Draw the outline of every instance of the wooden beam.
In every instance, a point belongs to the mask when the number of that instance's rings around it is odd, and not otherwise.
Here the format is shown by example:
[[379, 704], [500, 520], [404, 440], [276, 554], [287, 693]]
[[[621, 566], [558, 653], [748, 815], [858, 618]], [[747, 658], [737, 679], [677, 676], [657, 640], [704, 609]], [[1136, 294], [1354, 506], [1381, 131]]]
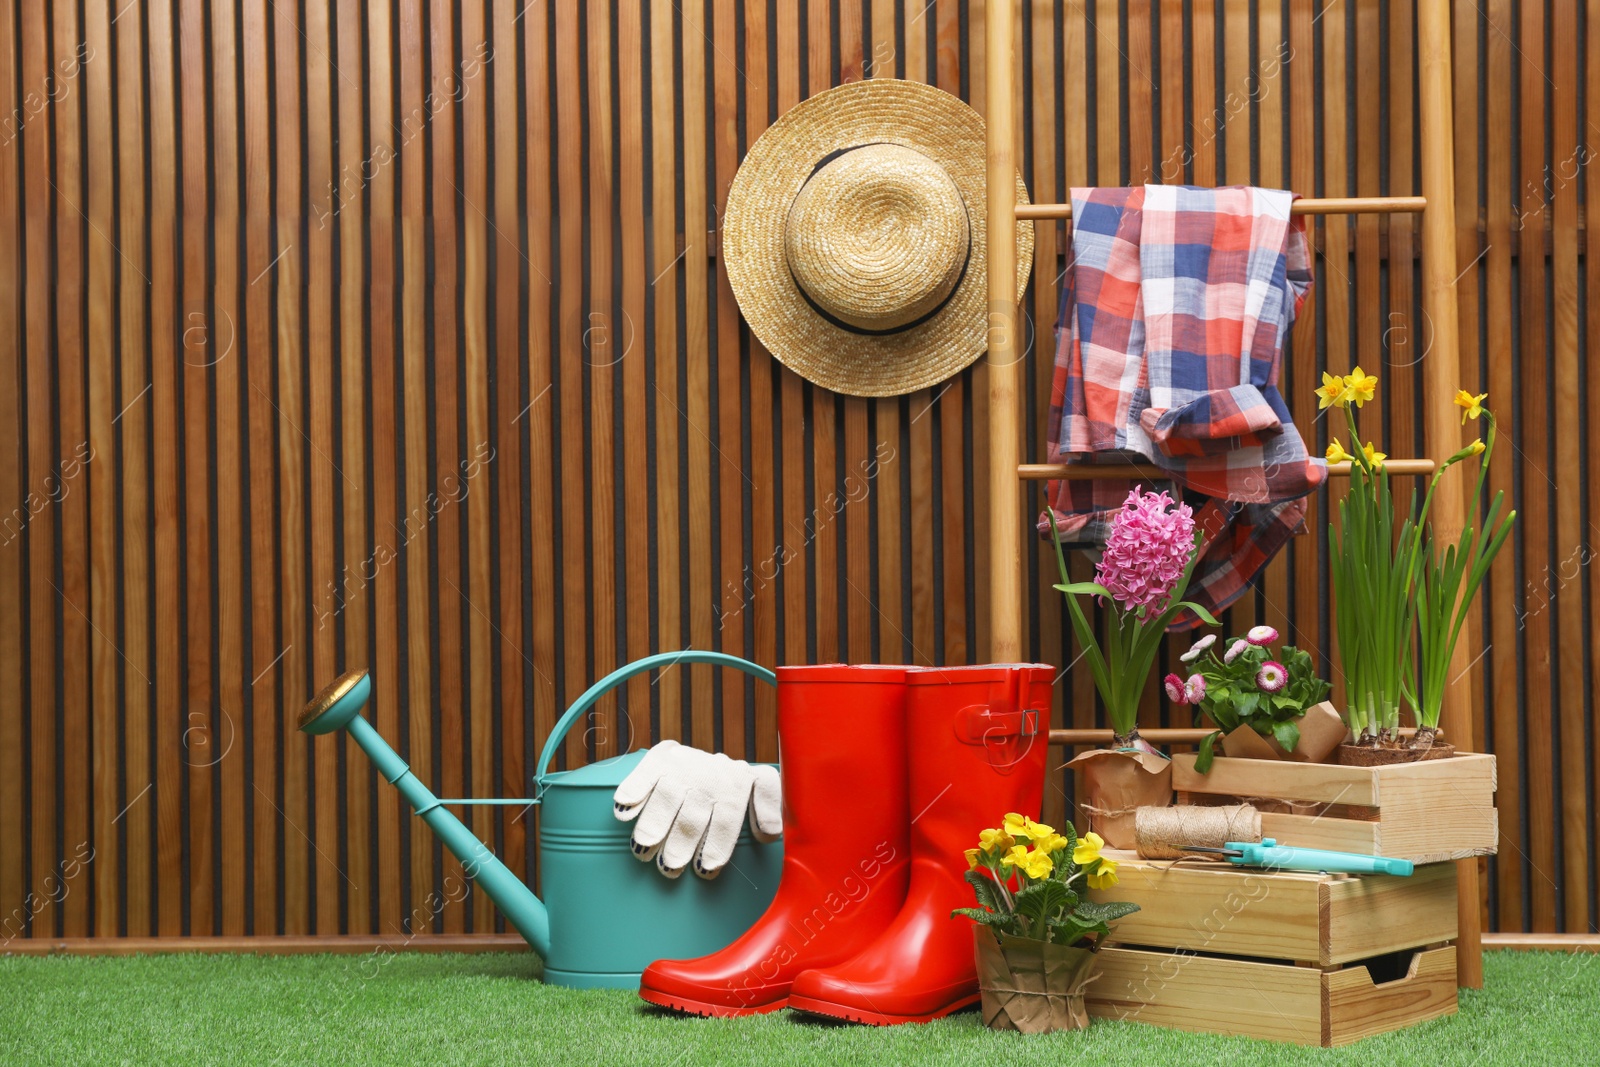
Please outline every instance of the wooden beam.
[[[1450, 6], [1448, 0], [1420, 0], [1417, 10], [1422, 190], [1429, 206], [1422, 219], [1422, 274], [1424, 319], [1432, 329], [1424, 350], [1425, 438], [1429, 451], [1445, 456], [1456, 452], [1462, 431], [1451, 400], [1460, 383], [1456, 281], [1459, 271], [1455, 239], [1453, 104]], [[1476, 860], [1459, 861], [1459, 896], [1458, 983], [1465, 988], [1483, 987], [1478, 865]], [[1468, 628], [1452, 659], [1444, 701], [1443, 725], [1446, 737], [1463, 750], [1474, 749], [1470, 670], [1472, 636]], [[1431, 519], [1434, 534], [1442, 545], [1456, 542], [1464, 525], [1465, 499], [1460, 478], [1445, 478], [1436, 488]]]
[[[1422, 213], [1427, 205], [1427, 198], [1418, 196], [1395, 196], [1391, 197], [1361, 197], [1316, 199], [1302, 198], [1295, 201], [1291, 208], [1291, 215], [1341, 215], [1375, 213]], [[1014, 205], [1016, 219], [1069, 219], [1072, 212], [1071, 204], [1035, 204]]]
[[988, 351], [990, 500], [990, 659], [999, 663], [1021, 660], [1023, 530], [1020, 483], [1015, 476], [1019, 460], [1020, 376], [1017, 320], [1015, 235], [1017, 220], [1014, 107], [1013, 3], [991, 4], [986, 22], [987, 254], [989, 305]]
[[[1070, 463], [1066, 464], [1019, 464], [1016, 469], [1018, 478], [1025, 480], [1052, 480], [1085, 481], [1108, 479], [1147, 478], [1166, 481], [1172, 475], [1155, 466], [1137, 463], [1111, 464]], [[1387, 461], [1384, 468], [1393, 476], [1413, 476], [1430, 474], [1437, 468], [1433, 459], [1397, 459]], [[1328, 475], [1335, 477], [1348, 477], [1350, 473], [1350, 462], [1328, 464]]]

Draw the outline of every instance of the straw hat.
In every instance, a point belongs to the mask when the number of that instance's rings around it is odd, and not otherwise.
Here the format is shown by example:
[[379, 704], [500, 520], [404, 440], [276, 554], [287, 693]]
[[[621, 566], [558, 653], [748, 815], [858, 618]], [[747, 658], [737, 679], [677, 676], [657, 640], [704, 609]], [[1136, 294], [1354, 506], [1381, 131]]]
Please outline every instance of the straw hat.
[[[985, 132], [983, 119], [957, 97], [922, 83], [876, 78], [839, 86], [812, 97], [784, 114], [750, 148], [729, 189], [723, 227], [723, 257], [733, 292], [752, 331], [780, 361], [814, 383], [839, 393], [863, 396], [896, 396], [938, 383], [974, 362], [986, 349]], [[1034, 234], [1031, 223], [1018, 224], [1016, 297], [1020, 299], [1031, 267]], [[1020, 174], [1015, 183], [1019, 202], [1028, 202]]]

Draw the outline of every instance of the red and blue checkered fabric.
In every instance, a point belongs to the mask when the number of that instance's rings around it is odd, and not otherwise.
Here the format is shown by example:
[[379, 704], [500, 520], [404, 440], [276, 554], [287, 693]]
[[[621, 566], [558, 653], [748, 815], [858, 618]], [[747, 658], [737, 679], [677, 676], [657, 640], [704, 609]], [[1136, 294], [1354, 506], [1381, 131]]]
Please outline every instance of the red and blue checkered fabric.
[[[1303, 498], [1326, 479], [1325, 463], [1309, 456], [1278, 388], [1281, 355], [1313, 279], [1303, 221], [1290, 213], [1294, 193], [1245, 187], [1206, 188], [1148, 185], [1137, 188], [1073, 189], [1073, 256], [1063, 280], [1049, 434], [1049, 462], [1116, 463], [1142, 459], [1162, 469], [1189, 499], [1204, 497], [1195, 513], [1208, 538], [1188, 597], [1215, 611], [1232, 602], [1303, 523]], [[1050, 483], [1048, 499], [1064, 542], [1100, 544], [1133, 483], [1126, 480]], [[1040, 534], [1049, 537], [1049, 515], [1040, 519]]]

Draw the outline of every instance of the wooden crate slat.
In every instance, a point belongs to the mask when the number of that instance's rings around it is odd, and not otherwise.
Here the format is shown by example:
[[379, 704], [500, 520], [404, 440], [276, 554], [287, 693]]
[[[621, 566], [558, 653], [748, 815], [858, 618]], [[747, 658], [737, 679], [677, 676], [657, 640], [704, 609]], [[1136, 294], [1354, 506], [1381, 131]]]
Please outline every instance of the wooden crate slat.
[[1446, 946], [1416, 954], [1405, 978], [1375, 986], [1365, 967], [1353, 967], [1323, 975], [1323, 1045], [1329, 1048], [1458, 1012], [1455, 946]]

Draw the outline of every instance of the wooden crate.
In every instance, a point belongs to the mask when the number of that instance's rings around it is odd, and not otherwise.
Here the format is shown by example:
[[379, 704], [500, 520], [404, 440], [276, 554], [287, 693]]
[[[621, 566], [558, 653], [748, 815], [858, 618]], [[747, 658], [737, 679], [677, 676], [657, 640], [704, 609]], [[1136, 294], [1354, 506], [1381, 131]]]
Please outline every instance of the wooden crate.
[[[1230, 866], [1141, 860], [1131, 853], [1107, 852], [1120, 863], [1118, 886], [1091, 894], [1095, 899], [1131, 901], [1142, 910], [1119, 921], [1100, 957], [1100, 975], [1089, 988], [1088, 1003], [1091, 1014], [1202, 1032], [1229, 1033], [1322, 1046], [1337, 1045], [1455, 1012], [1456, 867], [1451, 863], [1419, 867], [1411, 878], [1266, 871]], [[1372, 967], [1394, 971], [1374, 978]]]
[[1173, 783], [1181, 803], [1212, 804], [1251, 800], [1262, 808], [1262, 834], [1283, 844], [1405, 858], [1421, 865], [1496, 853], [1499, 822], [1493, 800], [1496, 783], [1495, 756], [1471, 753], [1443, 759], [1371, 768], [1218, 757], [1206, 775], [1194, 770], [1194, 753], [1173, 756]]

